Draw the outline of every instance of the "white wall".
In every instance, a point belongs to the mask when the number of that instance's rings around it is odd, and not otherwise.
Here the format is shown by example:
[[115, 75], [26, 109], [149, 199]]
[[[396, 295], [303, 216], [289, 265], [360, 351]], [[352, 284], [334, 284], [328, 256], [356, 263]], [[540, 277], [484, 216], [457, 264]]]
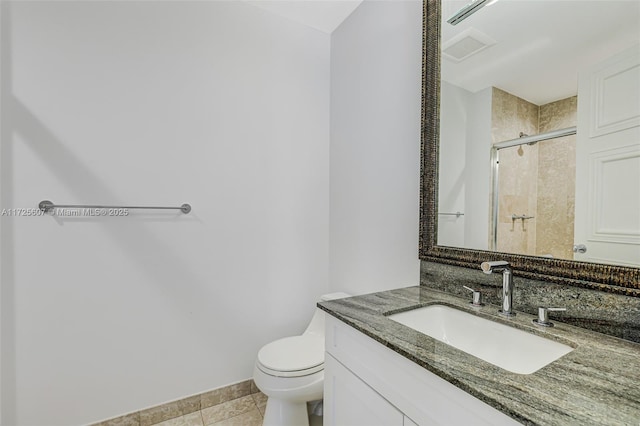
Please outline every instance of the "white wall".
[[491, 120], [492, 88], [490, 87], [477, 92], [470, 98], [467, 131], [467, 146], [465, 154], [465, 176], [466, 180], [465, 205], [465, 242], [464, 247], [473, 249], [488, 250], [489, 230], [490, 197], [486, 194], [491, 194], [491, 165], [490, 161], [491, 135]]
[[467, 182], [465, 171], [466, 167], [467, 126], [469, 111], [469, 103], [473, 94], [455, 85], [442, 81], [441, 86], [440, 131], [439, 162], [438, 211], [438, 245], [458, 247], [464, 247], [465, 241], [465, 215], [457, 217], [449, 214], [458, 212], [469, 215], [465, 205], [466, 186]]
[[329, 216], [329, 36], [239, 2], [2, 2], [2, 208], [34, 208], [44, 198], [59, 203], [89, 203], [153, 205], [193, 204], [192, 214], [140, 212], [125, 218], [2, 217], [2, 424], [45, 425], [89, 423], [249, 378], [258, 347], [273, 339], [304, 330], [318, 296], [328, 290]]
[[331, 197], [330, 283], [332, 290], [342, 290], [357, 294], [419, 284], [418, 237], [419, 195], [422, 4], [418, 1], [364, 1], [331, 36], [331, 151], [330, 155]]
[[465, 216], [458, 217], [446, 215], [438, 215], [438, 245], [461, 247], [488, 250], [490, 201], [491, 185], [490, 149], [491, 145], [491, 110], [492, 88], [472, 93], [442, 80], [441, 89], [441, 108], [439, 186], [439, 211], [443, 213], [462, 212]]
[[[4, 357], [5, 348], [1, 336], [5, 333], [4, 320], [4, 308], [2, 285], [3, 281], [2, 279], [4, 275], [2, 265], [2, 260], [4, 257], [4, 244], [1, 242], [4, 240], [3, 223], [0, 215], [0, 424], [2, 424], [3, 414], [2, 408], [3, 404], [5, 388], [5, 378], [7, 377], [2, 366]], [[0, 48], [0, 112], [3, 106], [3, 99], [2, 95], [4, 88], [2, 84], [4, 80], [2, 63], [4, 62], [4, 56]], [[4, 18], [3, 11], [4, 8], [0, 2], [0, 45], [2, 47]], [[4, 178], [0, 174], [0, 206], [2, 203], [2, 191]], [[4, 135], [3, 124], [3, 120], [0, 119], [0, 142]], [[4, 152], [0, 143], [0, 168], [3, 163], [2, 153]]]

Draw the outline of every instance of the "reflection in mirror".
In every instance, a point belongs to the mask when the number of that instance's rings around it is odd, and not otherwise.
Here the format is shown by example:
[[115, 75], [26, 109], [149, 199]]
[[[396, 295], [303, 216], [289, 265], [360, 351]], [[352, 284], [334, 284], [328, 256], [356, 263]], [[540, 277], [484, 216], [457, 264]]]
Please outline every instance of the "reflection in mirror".
[[[494, 144], [492, 148], [493, 182], [490, 249], [497, 251], [568, 259], [572, 258], [575, 196], [575, 140], [576, 127], [547, 131], [530, 137], [521, 131], [521, 138]], [[565, 107], [557, 109], [560, 117], [575, 117], [575, 97], [559, 103]], [[546, 109], [541, 109], [539, 116], [544, 118]]]
[[[640, 267], [640, 70], [640, 1], [492, 1], [454, 26], [446, 22], [469, 1], [444, 0], [442, 4], [442, 39], [438, 216], [438, 245]], [[577, 133], [541, 141], [535, 136], [577, 126]]]

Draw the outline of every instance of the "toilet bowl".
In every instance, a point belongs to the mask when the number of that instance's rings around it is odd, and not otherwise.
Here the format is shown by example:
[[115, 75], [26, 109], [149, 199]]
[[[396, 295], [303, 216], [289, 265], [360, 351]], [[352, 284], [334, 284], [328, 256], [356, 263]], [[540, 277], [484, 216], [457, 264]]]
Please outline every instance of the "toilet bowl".
[[[323, 398], [324, 370], [324, 312], [316, 308], [312, 320], [302, 335], [282, 338], [263, 346], [258, 353], [254, 368], [253, 378], [256, 385], [268, 398], [264, 416], [263, 426], [307, 426], [308, 422], [307, 402], [318, 400]], [[321, 296], [320, 300], [324, 301], [350, 297], [347, 293], [332, 293]]]

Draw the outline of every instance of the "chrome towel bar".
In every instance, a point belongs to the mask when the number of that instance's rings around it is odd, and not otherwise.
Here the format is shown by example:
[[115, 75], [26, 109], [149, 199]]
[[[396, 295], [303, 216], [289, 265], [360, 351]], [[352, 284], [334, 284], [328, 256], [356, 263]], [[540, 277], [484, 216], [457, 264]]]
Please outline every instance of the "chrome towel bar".
[[459, 212], [451, 213], [437, 213], [440, 215], [447, 215], [456, 216], [456, 218], [459, 218], [460, 216], [464, 216], [464, 213], [462, 213], [458, 211]]
[[61, 205], [55, 204], [51, 201], [47, 200], [43, 200], [38, 205], [39, 209], [44, 212], [48, 212], [56, 208], [71, 208], [76, 209], [80, 208], [95, 209], [151, 209], [174, 210], [180, 210], [182, 213], [187, 214], [191, 211], [191, 205], [185, 203], [178, 207], [156, 206], [114, 206], [92, 205]]

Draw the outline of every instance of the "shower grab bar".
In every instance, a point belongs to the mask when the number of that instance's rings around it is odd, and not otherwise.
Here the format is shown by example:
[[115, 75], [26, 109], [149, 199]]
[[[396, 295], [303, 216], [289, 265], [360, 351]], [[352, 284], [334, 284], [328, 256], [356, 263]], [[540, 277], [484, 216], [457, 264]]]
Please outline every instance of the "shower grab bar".
[[42, 211], [46, 213], [56, 208], [78, 208], [101, 209], [145, 209], [180, 210], [182, 213], [187, 214], [192, 210], [191, 205], [186, 203], [178, 207], [162, 206], [115, 206], [93, 205], [59, 205], [47, 200], [43, 200], [38, 204], [38, 208]]
[[449, 215], [456, 216], [458, 219], [460, 216], [464, 216], [464, 213], [462, 213], [458, 211], [459, 212], [451, 213], [437, 213], [440, 215]]

